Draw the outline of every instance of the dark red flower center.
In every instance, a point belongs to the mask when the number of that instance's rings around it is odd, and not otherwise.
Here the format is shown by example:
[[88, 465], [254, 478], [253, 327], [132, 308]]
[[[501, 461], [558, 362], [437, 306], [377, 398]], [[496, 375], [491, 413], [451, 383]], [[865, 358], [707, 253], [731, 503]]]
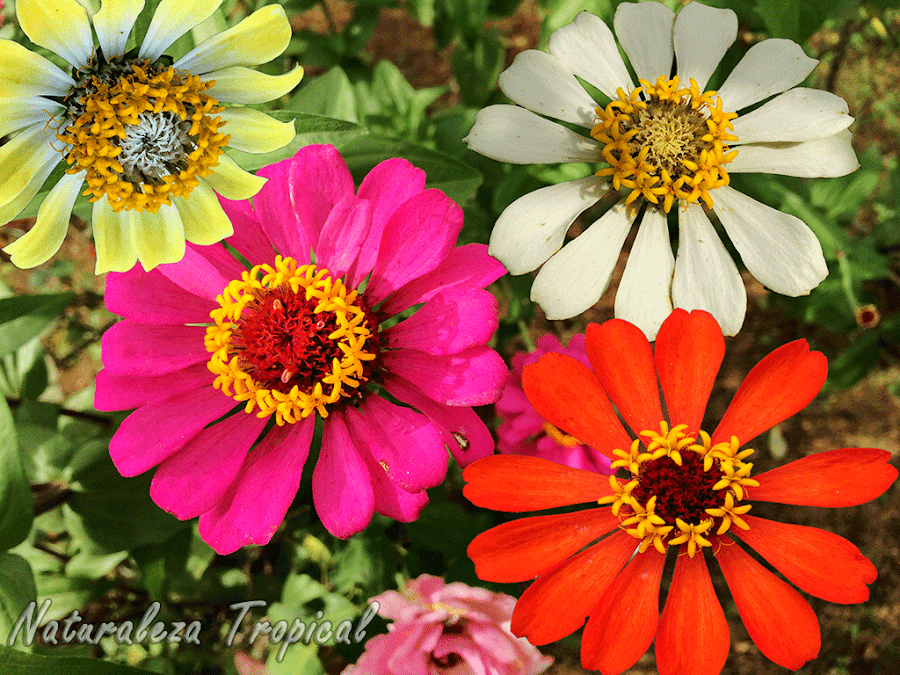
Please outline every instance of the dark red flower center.
[[724, 473], [715, 465], [708, 472], [703, 471], [704, 457], [695, 451], [681, 452], [682, 466], [677, 465], [671, 457], [666, 456], [641, 464], [638, 482], [631, 495], [644, 506], [654, 494], [657, 498], [655, 512], [669, 525], [674, 525], [677, 518], [696, 525], [710, 517], [706, 513], [706, 509], [719, 507], [722, 501], [722, 494], [713, 488]]

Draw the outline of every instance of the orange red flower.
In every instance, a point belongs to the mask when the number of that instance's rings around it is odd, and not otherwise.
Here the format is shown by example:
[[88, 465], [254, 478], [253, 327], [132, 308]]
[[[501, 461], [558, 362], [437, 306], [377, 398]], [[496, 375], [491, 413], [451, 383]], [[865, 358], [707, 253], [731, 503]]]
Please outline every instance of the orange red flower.
[[[723, 332], [710, 314], [677, 310], [662, 324], [654, 349], [637, 327], [619, 319], [588, 326], [586, 339], [591, 368], [568, 356], [549, 353], [523, 371], [523, 388], [533, 406], [547, 421], [611, 458], [619, 473], [609, 477], [528, 456], [492, 456], [475, 462], [464, 471], [466, 497], [476, 505], [500, 511], [523, 512], [595, 502], [601, 507], [506, 522], [474, 538], [468, 551], [482, 580], [504, 582], [535, 580], [517, 602], [510, 628], [536, 645], [554, 642], [585, 625], [581, 654], [583, 667], [611, 675], [631, 667], [654, 641], [660, 675], [714, 675], [722, 670], [729, 650], [729, 628], [712, 583], [706, 560], [717, 560], [748, 632], [765, 657], [794, 671], [820, 652], [820, 631], [814, 611], [796, 589], [838, 604], [865, 601], [878, 572], [851, 542], [823, 530], [773, 521], [749, 514], [755, 502], [841, 507], [862, 504], [879, 496], [898, 478], [887, 451], [868, 448], [846, 448], [812, 455], [767, 472], [754, 474], [749, 441], [804, 408], [821, 389], [827, 374], [827, 360], [801, 339], [776, 349], [750, 371], [712, 434], [702, 430], [705, 408], [724, 354]], [[662, 615], [659, 611], [659, 592], [667, 554], [674, 552], [677, 561]], [[785, 577], [781, 580], [747, 551], [748, 547]]]

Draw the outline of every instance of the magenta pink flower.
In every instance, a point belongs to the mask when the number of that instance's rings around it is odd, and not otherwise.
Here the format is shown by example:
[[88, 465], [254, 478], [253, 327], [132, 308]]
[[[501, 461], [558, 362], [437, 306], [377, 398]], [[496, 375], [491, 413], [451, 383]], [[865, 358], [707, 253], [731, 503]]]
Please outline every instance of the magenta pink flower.
[[539, 337], [534, 352], [517, 352], [512, 359], [512, 368], [501, 398], [495, 406], [498, 416], [503, 420], [498, 429], [498, 450], [503, 454], [519, 454], [535, 456], [572, 467], [608, 474], [612, 473], [609, 459], [589, 446], [562, 432], [538, 414], [525, 395], [522, 384], [522, 370], [526, 365], [537, 362], [545, 353], [561, 353], [576, 359], [590, 367], [586, 351], [584, 334], [572, 335], [567, 347], [563, 348], [558, 338], [550, 333]]
[[[224, 245], [190, 246], [182, 262], [107, 276], [106, 307], [126, 318], [104, 334], [95, 403], [99, 410], [138, 409], [126, 418], [110, 442], [111, 457], [122, 475], [133, 477], [159, 464], [149, 492], [156, 503], [182, 520], [199, 516], [201, 536], [218, 552], [227, 554], [248, 543], [268, 543], [295, 496], [318, 417], [323, 418], [321, 451], [312, 475], [313, 503], [328, 531], [344, 538], [366, 527], [375, 511], [402, 521], [414, 520], [428, 500], [424, 490], [441, 482], [446, 474], [448, 447], [461, 466], [493, 452], [492, 436], [471, 407], [498, 400], [507, 372], [500, 355], [486, 346], [497, 325], [497, 302], [484, 287], [506, 272], [483, 245], [455, 246], [463, 218], [461, 208], [439, 190], [425, 188], [425, 173], [401, 158], [384, 161], [367, 174], [358, 191], [340, 154], [331, 146], [308, 146], [291, 158], [258, 171], [269, 180], [251, 203], [222, 201], [236, 233]], [[383, 390], [406, 406], [400, 406], [379, 395]], [[424, 302], [410, 317], [407, 309]]]
[[370, 600], [379, 604], [378, 614], [394, 621], [387, 629], [391, 632], [371, 638], [356, 665], [347, 668], [343, 675], [535, 675], [547, 669], [553, 662], [552, 657], [543, 655], [525, 639], [515, 637], [510, 631], [510, 621], [516, 601], [513, 597], [457, 582], [446, 584], [440, 578], [426, 574], [409, 581], [401, 592], [388, 591]]

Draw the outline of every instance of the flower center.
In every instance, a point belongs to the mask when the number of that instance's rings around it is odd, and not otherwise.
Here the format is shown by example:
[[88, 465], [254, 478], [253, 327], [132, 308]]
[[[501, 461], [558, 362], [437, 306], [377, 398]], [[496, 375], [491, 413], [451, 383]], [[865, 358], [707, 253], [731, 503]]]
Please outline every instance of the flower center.
[[600, 158], [611, 166], [597, 172], [596, 176], [611, 176], [616, 191], [624, 187], [631, 190], [625, 202], [630, 204], [640, 196], [656, 205], [662, 201], [665, 212], [669, 211], [675, 199], [694, 204], [701, 198], [710, 209], [713, 203], [708, 191], [727, 185], [730, 179], [723, 166], [737, 157], [737, 150], [730, 150], [726, 143], [738, 139], [731, 133], [737, 113], [723, 111], [721, 100], [715, 90], [701, 93], [695, 81], [690, 80], [690, 87], [679, 87], [679, 79], [659, 77], [655, 84], [639, 79], [641, 86], [627, 93], [620, 88], [616, 91], [619, 97], [604, 108], [597, 108], [598, 121], [591, 131], [591, 136], [604, 144]]
[[264, 417], [275, 413], [277, 424], [293, 423], [317, 411], [323, 417], [328, 417], [328, 406], [358, 402], [364, 394], [360, 385], [370, 379], [376, 368], [381, 345], [377, 331], [378, 321], [353, 290], [348, 292], [341, 279], [333, 279], [330, 271], [311, 265], [298, 266], [294, 259], [277, 256], [274, 267], [261, 264], [243, 273], [241, 279], [232, 281], [217, 298], [220, 307], [210, 313], [216, 324], [208, 327], [205, 342], [206, 350], [212, 353], [208, 367], [216, 376], [214, 386], [237, 401], [246, 402], [246, 413], [258, 408], [257, 416]]
[[581, 443], [578, 439], [570, 435], [564, 433], [556, 427], [548, 422], [545, 421], [542, 426], [543, 431], [560, 445], [566, 447], [575, 447]]
[[56, 137], [66, 145], [61, 151], [69, 166], [67, 173], [74, 174], [84, 170], [88, 188], [83, 194], [93, 203], [106, 195], [114, 211], [130, 210], [157, 212], [161, 205], [171, 205], [171, 197], [185, 196], [217, 165], [219, 156], [230, 137], [218, 130], [225, 122], [213, 115], [223, 110], [214, 98], [203, 92], [215, 83], [168, 66], [126, 57], [118, 57], [107, 62], [101, 61], [76, 74], [77, 85], [63, 101], [67, 107]]
[[753, 453], [752, 448], [738, 451], [739, 443], [737, 438], [713, 446], [707, 432], [699, 431], [701, 443], [684, 433], [687, 425], [678, 425], [670, 430], [667, 422], [660, 422], [660, 432], [642, 431], [640, 435], [648, 439], [646, 450], [642, 448], [640, 440], [634, 440], [629, 452], [619, 449], [613, 451], [616, 457], [611, 466], [629, 474], [625, 480], [611, 475], [610, 482], [615, 494], [601, 499], [599, 503], [610, 503], [614, 514], [619, 517], [622, 529], [641, 541], [639, 549], [642, 553], [652, 545], [661, 553], [666, 553], [666, 547], [687, 544], [688, 553], [692, 558], [699, 548], [712, 545], [706, 536], [713, 532], [717, 535], [723, 535], [733, 524], [745, 530], [750, 526], [741, 518], [752, 506], [739, 504], [745, 496], [745, 488], [760, 485], [749, 477], [753, 464], [742, 461]]

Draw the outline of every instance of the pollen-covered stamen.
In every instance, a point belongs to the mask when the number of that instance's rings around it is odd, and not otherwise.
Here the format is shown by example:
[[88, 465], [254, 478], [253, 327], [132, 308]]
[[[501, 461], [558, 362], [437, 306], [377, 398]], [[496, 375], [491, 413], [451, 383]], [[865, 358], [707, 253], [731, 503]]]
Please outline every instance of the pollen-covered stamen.
[[615, 190], [623, 188], [630, 190], [625, 202], [630, 204], [641, 196], [654, 204], [661, 203], [667, 213], [676, 199], [690, 204], [702, 199], [707, 206], [713, 208], [709, 191], [728, 184], [730, 179], [723, 165], [734, 160], [738, 151], [729, 149], [727, 143], [738, 139], [731, 133], [736, 113], [723, 111], [721, 100], [715, 91], [701, 92], [696, 82], [691, 79], [689, 87], [679, 87], [679, 79], [659, 77], [655, 84], [640, 79], [641, 86], [629, 92], [617, 89], [618, 98], [605, 107], [596, 109], [598, 121], [591, 131], [592, 137], [605, 144], [598, 158], [611, 166], [597, 172], [597, 176], [611, 176]]
[[221, 306], [210, 313], [216, 325], [207, 328], [206, 349], [213, 354], [208, 367], [216, 376], [214, 386], [239, 401], [246, 402], [246, 413], [257, 409], [259, 418], [274, 414], [278, 424], [293, 423], [315, 412], [327, 418], [329, 406], [350, 404], [359, 400], [365, 390], [360, 386], [370, 380], [376, 369], [380, 345], [377, 317], [362, 303], [356, 290], [348, 291], [340, 279], [333, 279], [330, 272], [312, 265], [298, 266], [294, 259], [277, 256], [274, 266], [258, 265], [228, 285], [217, 299]]
[[566, 447], [574, 447], [582, 443], [578, 439], [570, 435], [566, 434], [553, 425], [548, 422], [544, 422], [542, 429], [546, 435], [552, 438], [559, 444]]

